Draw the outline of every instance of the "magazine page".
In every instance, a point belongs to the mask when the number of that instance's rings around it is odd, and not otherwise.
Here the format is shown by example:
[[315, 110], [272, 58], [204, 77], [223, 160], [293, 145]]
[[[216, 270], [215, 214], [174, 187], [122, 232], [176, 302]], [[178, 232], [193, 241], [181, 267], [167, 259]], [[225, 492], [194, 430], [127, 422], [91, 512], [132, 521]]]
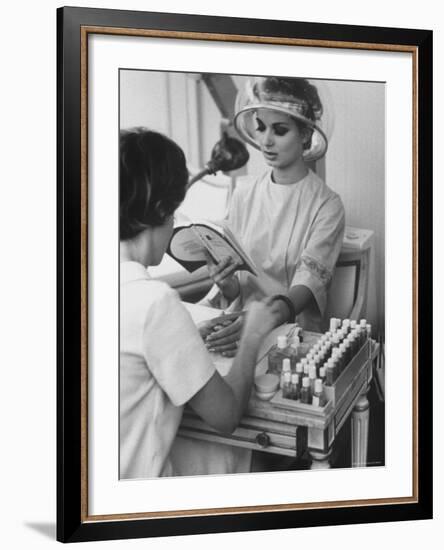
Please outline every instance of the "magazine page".
[[189, 271], [193, 271], [198, 268], [206, 264], [206, 253], [210, 255], [216, 264], [228, 257], [238, 264], [240, 270], [246, 270], [256, 275], [257, 272], [253, 263], [242, 249], [232, 233], [228, 229], [210, 222], [205, 221], [191, 222], [176, 226], [168, 248], [168, 253]]

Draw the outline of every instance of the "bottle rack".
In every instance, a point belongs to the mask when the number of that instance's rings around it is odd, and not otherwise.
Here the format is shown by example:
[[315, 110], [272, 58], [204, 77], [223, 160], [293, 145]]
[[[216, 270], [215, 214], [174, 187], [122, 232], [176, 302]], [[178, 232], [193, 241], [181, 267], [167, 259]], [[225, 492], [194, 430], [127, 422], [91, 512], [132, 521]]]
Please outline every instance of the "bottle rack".
[[316, 416], [327, 416], [336, 405], [340, 402], [342, 398], [351, 388], [354, 385], [362, 382], [362, 378], [371, 379], [371, 362], [372, 339], [367, 339], [360, 349], [349, 362], [332, 385], [328, 386], [324, 384], [324, 393], [327, 401], [324, 407], [320, 407], [310, 404], [306, 404], [288, 398], [284, 398], [280, 389], [269, 401], [278, 408], [289, 409], [303, 413]]

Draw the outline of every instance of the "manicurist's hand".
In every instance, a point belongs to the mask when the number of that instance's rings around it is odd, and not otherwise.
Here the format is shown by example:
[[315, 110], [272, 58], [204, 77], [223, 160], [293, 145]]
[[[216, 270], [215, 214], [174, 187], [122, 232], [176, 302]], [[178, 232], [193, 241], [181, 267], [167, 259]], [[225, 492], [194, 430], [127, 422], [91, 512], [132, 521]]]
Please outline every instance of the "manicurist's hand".
[[239, 266], [231, 257], [226, 257], [218, 263], [215, 262], [208, 253], [205, 253], [207, 262], [208, 271], [210, 276], [213, 281], [219, 288], [224, 296], [231, 301], [235, 299], [239, 294], [240, 289], [238, 279], [233, 275]]
[[[268, 299], [262, 302], [255, 302], [250, 305], [248, 313], [244, 321], [244, 325], [238, 351], [229, 371], [223, 378], [217, 370], [201, 390], [197, 392], [189, 402], [194, 411], [206, 422], [218, 430], [224, 432], [231, 432], [236, 428], [245, 412], [253, 383], [257, 354], [264, 337], [276, 326], [279, 320], [276, 308], [271, 305], [271, 301]], [[242, 320], [241, 316], [222, 330], [232, 329]]]

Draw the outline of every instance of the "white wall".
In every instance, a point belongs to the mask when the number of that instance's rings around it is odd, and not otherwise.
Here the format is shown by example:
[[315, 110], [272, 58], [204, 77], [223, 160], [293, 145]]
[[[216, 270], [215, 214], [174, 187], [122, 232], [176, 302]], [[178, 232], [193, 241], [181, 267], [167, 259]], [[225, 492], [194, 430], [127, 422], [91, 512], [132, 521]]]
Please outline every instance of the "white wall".
[[328, 84], [334, 104], [335, 120], [326, 160], [326, 183], [341, 195], [345, 208], [347, 225], [374, 230], [374, 254], [371, 259], [372, 263], [367, 312], [368, 319], [382, 332], [384, 327], [384, 279], [385, 255], [384, 251], [385, 201], [385, 89], [382, 83], [330, 81]]
[[[1, 291], [2, 391], [0, 402], [2, 449], [0, 464], [2, 475], [0, 510], [2, 520], [1, 545], [9, 550], [60, 548], [54, 539], [55, 503], [55, 370], [56, 357], [55, 276], [55, 247], [56, 105], [55, 8], [63, 3], [52, 0], [42, 3], [25, 1], [5, 4], [2, 11], [4, 24], [1, 35], [3, 84], [0, 88], [2, 118], [1, 149], [3, 154], [0, 211], [3, 262]], [[259, 532], [128, 541], [87, 543], [80, 548], [101, 549], [179, 549], [184, 550], [242, 548], [267, 549], [324, 546], [331, 550], [372, 550], [379, 548], [400, 547], [404, 550], [416, 550], [433, 541], [438, 548], [444, 532], [443, 471], [439, 466], [444, 452], [442, 428], [439, 419], [444, 418], [444, 400], [440, 398], [444, 382], [443, 368], [437, 354], [435, 374], [435, 420], [434, 431], [435, 461], [435, 521], [429, 521], [355, 525]], [[435, 98], [444, 96], [443, 65], [442, 61], [444, 22], [440, 13], [440, 3], [433, 0], [394, 2], [375, 0], [366, 3], [343, 0], [310, 2], [282, 1], [278, 4], [229, 0], [217, 3], [200, 0], [165, 0], [161, 3], [137, 0], [76, 0], [77, 5], [122, 9], [157, 10], [245, 17], [274, 18], [344, 24], [391, 26], [435, 29]], [[444, 231], [444, 219], [440, 213], [444, 198], [443, 185], [435, 185], [435, 341], [439, 341], [444, 328], [441, 312], [444, 306], [441, 276], [443, 269], [441, 236]], [[440, 158], [444, 143], [441, 130], [444, 122], [442, 100], [435, 101], [435, 180], [440, 184], [444, 179], [444, 170]]]

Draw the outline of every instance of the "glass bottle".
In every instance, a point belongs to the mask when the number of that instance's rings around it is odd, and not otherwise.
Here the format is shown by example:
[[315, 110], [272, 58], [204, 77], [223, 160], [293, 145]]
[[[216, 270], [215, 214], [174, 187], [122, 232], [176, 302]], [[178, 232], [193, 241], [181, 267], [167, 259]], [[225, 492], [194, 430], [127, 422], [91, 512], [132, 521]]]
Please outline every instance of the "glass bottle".
[[294, 373], [292, 374], [291, 375], [291, 388], [290, 395], [291, 399], [296, 400], [298, 400], [300, 396], [300, 378], [299, 374], [295, 373]]
[[312, 398], [310, 383], [310, 381], [308, 377], [304, 377], [302, 381], [302, 386], [301, 390], [300, 397], [301, 402], [307, 404], [311, 404]]
[[332, 357], [327, 362], [325, 383], [329, 386], [333, 385], [336, 378], [336, 368], [335, 361]]
[[295, 372], [299, 375], [301, 381], [304, 373], [303, 366], [303, 365], [302, 361], [296, 364]]
[[314, 384], [317, 377], [317, 371], [315, 366], [310, 364], [308, 378], [309, 378], [311, 390], [313, 393], [314, 389]]
[[367, 323], [365, 329], [366, 327], [367, 337], [367, 338], [371, 338], [371, 332], [372, 328], [371, 324]]
[[282, 393], [282, 397], [287, 399], [291, 398], [291, 371], [287, 371], [283, 373], [283, 382]]
[[323, 388], [323, 383], [321, 379], [316, 379], [315, 382], [314, 386], [314, 390], [312, 400], [312, 405], [320, 407], [324, 407], [326, 403], [326, 399]]
[[282, 369], [282, 364], [284, 359], [286, 358], [290, 359], [292, 355], [292, 351], [287, 342], [287, 338], [284, 334], [277, 337], [277, 343], [273, 346], [269, 352], [268, 357], [268, 372], [276, 374], [280, 376]]
[[293, 373], [295, 371], [296, 363], [300, 361], [305, 355], [299, 336], [293, 336], [290, 345], [291, 350], [292, 354], [291, 359], [291, 367]]
[[288, 358], [284, 358], [282, 362], [282, 369], [280, 377], [280, 387], [283, 391], [285, 376], [286, 372], [291, 374], [291, 366], [290, 359]]

